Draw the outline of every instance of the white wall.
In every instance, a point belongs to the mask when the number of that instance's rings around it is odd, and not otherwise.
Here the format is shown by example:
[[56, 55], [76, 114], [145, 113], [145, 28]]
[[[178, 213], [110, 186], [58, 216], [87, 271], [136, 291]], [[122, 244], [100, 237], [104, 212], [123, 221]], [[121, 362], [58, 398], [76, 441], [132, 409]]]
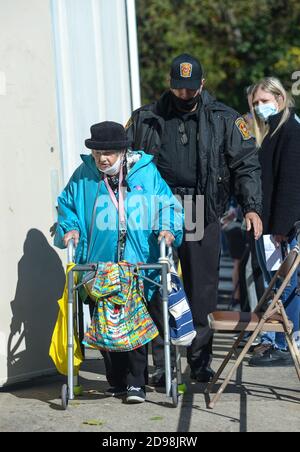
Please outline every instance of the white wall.
[[50, 341], [57, 314], [57, 300], [61, 295], [65, 276], [62, 262], [66, 258], [65, 254], [53, 248], [49, 229], [56, 219], [55, 205], [57, 196], [80, 161], [79, 154], [86, 151], [84, 141], [90, 134], [89, 128], [94, 123], [106, 120], [113, 120], [125, 124], [133, 108], [138, 108], [140, 99], [134, 0], [0, 0], [0, 213], [0, 281], [1, 285], [0, 306], [0, 386], [53, 371], [53, 366], [48, 355]]
[[[80, 153], [89, 153], [84, 144], [84, 140], [90, 136], [90, 126], [95, 123], [107, 120], [111, 120], [126, 124], [133, 107], [138, 108], [140, 98], [137, 60], [136, 31], [133, 17], [134, 13], [134, 1], [129, 0], [128, 4], [123, 0], [56, 0], [51, 0], [53, 18], [55, 50], [57, 69], [58, 102], [61, 128], [60, 134], [65, 184], [80, 162]], [[130, 28], [129, 32], [132, 57], [129, 58], [127, 31], [127, 5], [130, 19]], [[131, 90], [131, 81], [135, 84], [135, 89]]]
[[48, 355], [49, 342], [57, 313], [57, 299], [61, 291], [64, 275], [62, 264], [58, 255], [51, 245], [52, 240], [49, 233], [49, 228], [55, 219], [54, 200], [59, 189], [60, 167], [60, 157], [58, 145], [54, 60], [52, 42], [52, 29], [50, 9], [48, 0], [0, 0], [0, 71], [2, 83], [0, 89], [0, 210], [1, 214], [0, 229], [0, 275], [1, 281], [0, 310], [0, 385], [25, 379], [35, 375], [45, 373], [53, 367]]

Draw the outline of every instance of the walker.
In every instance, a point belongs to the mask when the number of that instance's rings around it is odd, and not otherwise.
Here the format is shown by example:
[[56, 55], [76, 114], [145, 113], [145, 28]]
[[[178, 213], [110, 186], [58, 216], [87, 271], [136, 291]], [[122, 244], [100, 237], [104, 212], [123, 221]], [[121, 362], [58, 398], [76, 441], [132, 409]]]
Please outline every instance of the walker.
[[[186, 392], [186, 387], [182, 380], [181, 357], [179, 347], [175, 345], [175, 354], [176, 364], [174, 373], [171, 364], [171, 349], [169, 323], [168, 302], [168, 289], [170, 278], [170, 260], [172, 256], [172, 249], [167, 247], [164, 237], [160, 243], [160, 257], [157, 264], [138, 264], [138, 270], [159, 270], [161, 274], [161, 282], [158, 283], [140, 274], [143, 279], [147, 280], [156, 285], [161, 290], [163, 307], [164, 337], [165, 368], [166, 384], [165, 389], [166, 397], [171, 398], [173, 407], [178, 407], [179, 396]], [[79, 377], [74, 374], [74, 327], [77, 331], [78, 320], [77, 322], [78, 288], [82, 285], [74, 286], [74, 272], [90, 272], [93, 278], [97, 269], [97, 264], [92, 263], [83, 265], [75, 265], [70, 271], [68, 275], [68, 308], [67, 312], [68, 334], [68, 365], [67, 384], [64, 384], [61, 389], [61, 402], [63, 410], [67, 409], [69, 400], [74, 400], [75, 396], [82, 395], [82, 388], [79, 384]], [[74, 240], [69, 240], [67, 249], [68, 263], [73, 263], [75, 253]]]

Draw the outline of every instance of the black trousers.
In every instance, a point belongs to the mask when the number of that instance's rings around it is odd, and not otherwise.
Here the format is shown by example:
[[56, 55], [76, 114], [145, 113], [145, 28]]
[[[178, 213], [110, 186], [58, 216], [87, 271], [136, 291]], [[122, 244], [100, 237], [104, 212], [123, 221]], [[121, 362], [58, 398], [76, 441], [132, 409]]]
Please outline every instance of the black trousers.
[[147, 347], [143, 346], [135, 350], [127, 352], [109, 352], [109, 356], [111, 361], [112, 378], [115, 386], [133, 386], [138, 387], [145, 386], [147, 383], [145, 376], [146, 371], [147, 367]]
[[[131, 386], [140, 387], [148, 384], [148, 354], [147, 345], [128, 352], [114, 352], [100, 351], [105, 363], [106, 376], [108, 383], [112, 386]], [[93, 300], [89, 299], [89, 308], [91, 319], [95, 308], [95, 304]]]
[[[187, 360], [192, 370], [208, 366], [212, 358], [212, 351], [213, 335], [208, 325], [208, 314], [216, 310], [218, 289], [221, 236], [220, 227], [220, 223], [213, 223], [206, 226], [203, 239], [200, 241], [192, 242], [184, 241], [178, 252], [181, 264], [185, 291], [189, 301], [197, 334], [191, 346], [187, 348]], [[164, 367], [164, 355], [162, 329], [162, 304], [158, 294], [156, 293], [150, 303], [149, 308], [151, 314], [158, 327], [161, 336], [152, 342], [153, 363], [157, 367]]]

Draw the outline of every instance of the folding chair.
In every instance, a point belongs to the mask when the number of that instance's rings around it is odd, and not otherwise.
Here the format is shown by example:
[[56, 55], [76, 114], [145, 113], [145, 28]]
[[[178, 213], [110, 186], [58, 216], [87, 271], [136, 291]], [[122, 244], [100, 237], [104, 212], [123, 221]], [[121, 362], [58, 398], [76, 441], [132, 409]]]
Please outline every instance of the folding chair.
[[[216, 311], [209, 315], [209, 323], [212, 330], [216, 331], [229, 333], [240, 332], [239, 336], [226, 356], [211, 382], [205, 390], [206, 394], [210, 394], [215, 384], [218, 380], [234, 354], [236, 360], [233, 366], [218, 390], [209, 401], [208, 407], [213, 409], [233, 375], [240, 365], [257, 337], [262, 332], [284, 332], [289, 350], [293, 359], [297, 374], [300, 381], [300, 354], [292, 334], [293, 328], [293, 324], [288, 320], [283, 303], [280, 299], [283, 292], [300, 263], [300, 222], [296, 222], [298, 246], [292, 249], [275, 274], [253, 313], [244, 313], [225, 311]], [[238, 346], [243, 339], [245, 332], [252, 332], [241, 352], [238, 354]], [[276, 285], [279, 280], [280, 286], [276, 290]], [[263, 309], [267, 303], [267, 310]]]

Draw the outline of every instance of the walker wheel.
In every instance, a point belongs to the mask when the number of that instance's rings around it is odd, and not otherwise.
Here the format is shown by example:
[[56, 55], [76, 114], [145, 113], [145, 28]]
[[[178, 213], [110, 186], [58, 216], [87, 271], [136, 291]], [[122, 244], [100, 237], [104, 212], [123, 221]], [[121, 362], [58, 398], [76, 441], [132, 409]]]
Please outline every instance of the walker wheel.
[[172, 396], [173, 406], [176, 407], [178, 406], [178, 391], [177, 382], [176, 380], [172, 382], [171, 387], [171, 392]]
[[61, 389], [61, 399], [62, 407], [65, 411], [67, 409], [69, 400], [69, 390], [67, 384], [64, 384]]
[[185, 394], [187, 391], [187, 387], [185, 383], [181, 383], [183, 384], [179, 384], [178, 387], [178, 393], [181, 395]]

